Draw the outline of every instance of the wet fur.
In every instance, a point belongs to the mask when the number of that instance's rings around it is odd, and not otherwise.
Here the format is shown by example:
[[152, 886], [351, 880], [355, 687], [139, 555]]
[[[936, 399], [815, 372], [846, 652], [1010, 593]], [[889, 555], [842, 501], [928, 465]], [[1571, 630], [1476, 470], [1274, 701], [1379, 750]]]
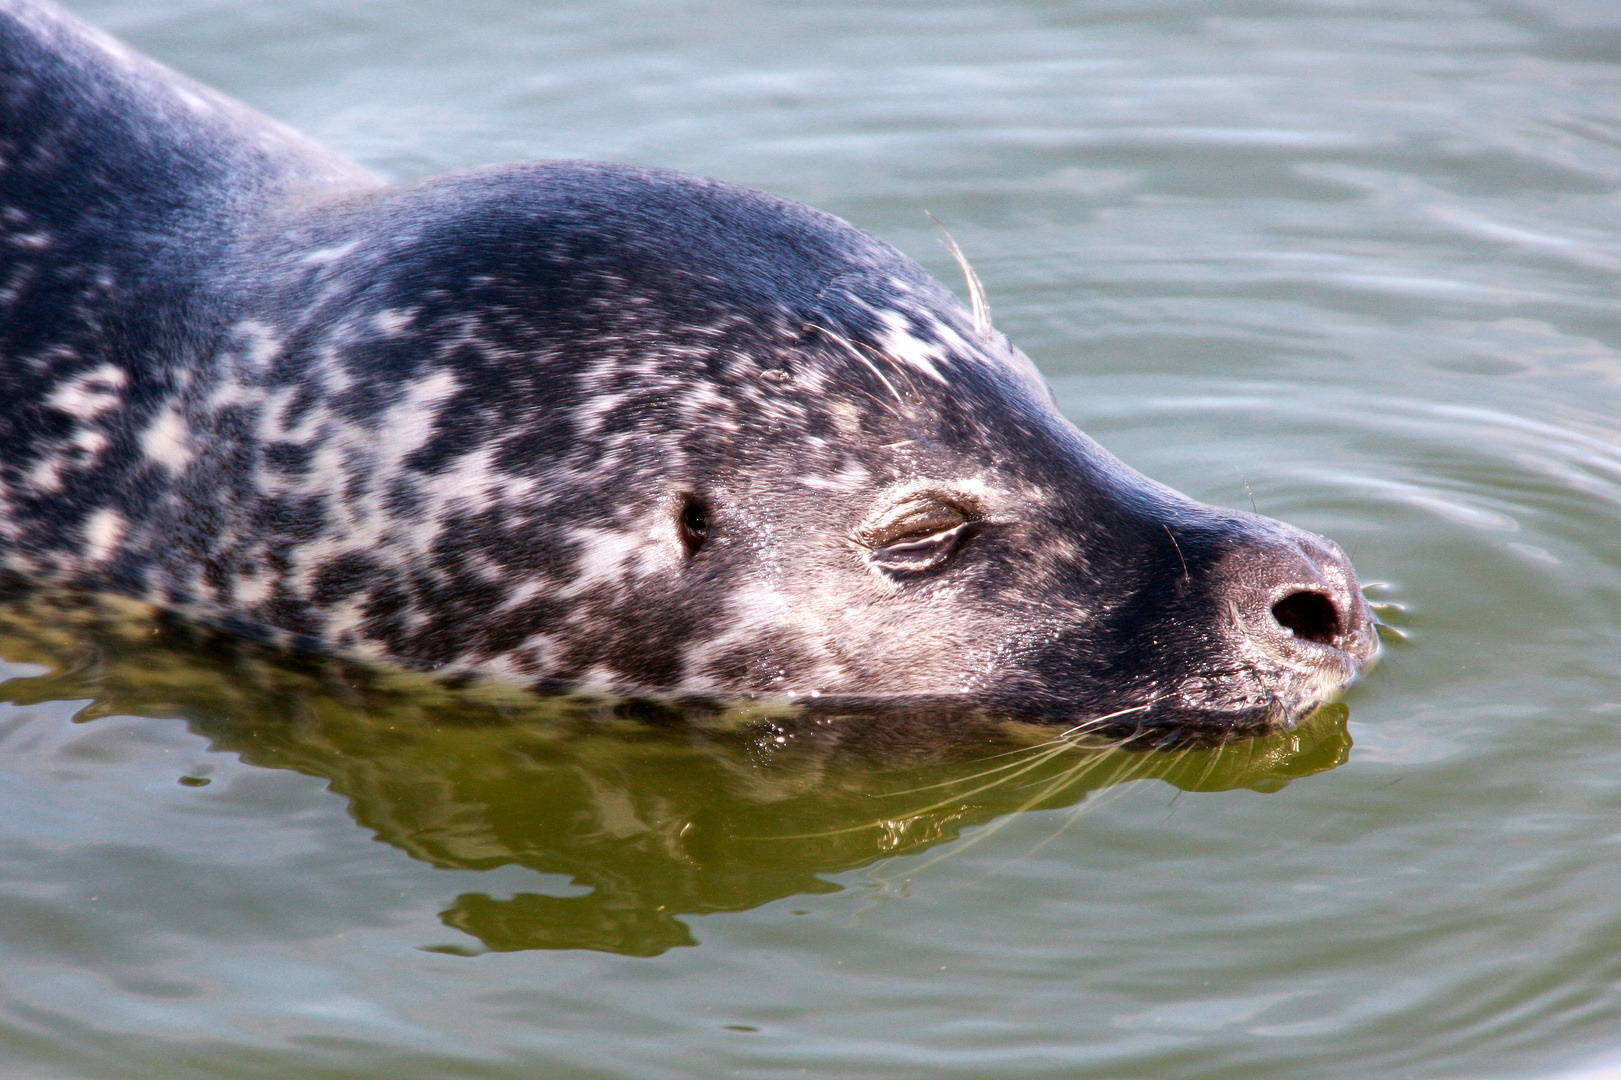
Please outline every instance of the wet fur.
[[[1063, 420], [1033, 365], [991, 328], [981, 297], [970, 310], [894, 248], [827, 214], [728, 184], [661, 170], [571, 161], [499, 166], [392, 188], [264, 118], [132, 53], [48, 5], [0, 0], [0, 562], [29, 576], [115, 590], [253, 636], [433, 670], [478, 672], [534, 682], [752, 696], [968, 695], [1066, 717], [1128, 711], [1136, 723], [1264, 727], [1290, 721], [1340, 688], [1372, 653], [1372, 631], [1348, 566], [1327, 542], [1259, 517], [1202, 506], [1129, 470]], [[1278, 587], [1333, 589], [1346, 609], [1346, 641], [1331, 661], [1249, 626]], [[964, 518], [941, 569], [915, 573], [885, 563], [869, 536], [913, 501], [941, 503]]]

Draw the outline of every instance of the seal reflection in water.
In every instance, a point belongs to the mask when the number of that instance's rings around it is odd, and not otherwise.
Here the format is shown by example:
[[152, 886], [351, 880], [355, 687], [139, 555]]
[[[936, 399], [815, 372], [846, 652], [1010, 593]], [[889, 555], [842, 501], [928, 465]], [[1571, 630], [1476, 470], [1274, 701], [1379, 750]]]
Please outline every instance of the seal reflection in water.
[[44, 2], [0, 0], [0, 544], [5, 565], [25, 575], [134, 596], [245, 635], [431, 671], [491, 675], [547, 688], [590, 687], [729, 699], [916, 700], [945, 710], [962, 703], [1161, 740], [1289, 726], [1355, 678], [1377, 647], [1350, 564], [1331, 542], [1264, 517], [1201, 505], [1128, 469], [1065, 421], [1032, 364], [992, 327], [976, 286], [970, 308], [894, 249], [838, 219], [752, 190], [657, 169], [574, 162], [506, 165], [391, 187], [252, 111], [137, 55]]
[[[0, 655], [50, 673], [0, 682], [0, 702], [90, 702], [76, 718], [96, 721], [66, 739], [56, 708], [42, 712], [52, 734], [30, 737], [27, 708], [2, 710], [8, 749], [38, 763], [44, 745], [63, 755], [43, 761], [81, 777], [104, 761], [124, 770], [145, 740], [132, 715], [187, 719], [195, 734], [255, 767], [291, 770], [321, 778], [375, 837], [433, 866], [466, 871], [513, 866], [569, 879], [528, 882], [520, 875], [444, 898], [439, 918], [459, 934], [429, 946], [444, 951], [582, 948], [645, 956], [697, 942], [686, 916], [751, 909], [787, 896], [841, 891], [824, 876], [928, 851], [973, 831], [967, 840], [903, 868], [908, 879], [922, 877], [933, 858], [953, 859], [1018, 810], [1074, 808], [1092, 793], [1132, 780], [1158, 779], [1185, 791], [1278, 790], [1292, 779], [1335, 767], [1349, 751], [1344, 705], [1329, 706], [1294, 731], [1152, 753], [964, 714], [871, 711], [827, 718], [757, 705], [721, 712], [684, 711], [674, 725], [628, 715], [624, 703], [532, 695], [496, 683], [451, 686], [430, 676], [277, 650], [169, 617], [131, 616], [129, 602], [32, 590], [19, 596], [0, 590]], [[257, 777], [245, 804], [231, 793], [239, 771], [202, 752], [174, 753], [166, 735], [142, 770], [143, 788], [224, 780], [223, 802], [205, 798], [195, 814], [268, 813], [308, 831], [314, 806]], [[1045, 842], [1000, 839], [997, 860], [1034, 854]], [[1044, 827], [1062, 831], [1071, 818], [1054, 814]]]

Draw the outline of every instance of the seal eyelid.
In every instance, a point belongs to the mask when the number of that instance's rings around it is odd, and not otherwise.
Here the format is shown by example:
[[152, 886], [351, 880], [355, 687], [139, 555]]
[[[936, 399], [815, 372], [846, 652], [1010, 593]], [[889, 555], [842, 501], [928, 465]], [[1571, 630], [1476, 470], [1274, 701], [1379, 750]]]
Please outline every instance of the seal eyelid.
[[676, 527], [679, 540], [688, 558], [694, 557], [707, 541], [710, 527], [710, 510], [705, 500], [695, 494], [685, 493], [679, 497], [679, 508], [676, 517]]
[[888, 544], [870, 551], [867, 557], [868, 564], [890, 576], [912, 574], [935, 569], [945, 564], [978, 529], [981, 523], [978, 519], [962, 520], [953, 527], [920, 536], [914, 535], [903, 536]]
[[968, 509], [935, 493], [907, 499], [862, 526], [852, 538], [859, 547], [866, 549], [866, 560], [869, 566], [889, 576], [914, 574], [943, 566], [978, 529], [982, 519], [976, 509]]
[[857, 528], [852, 539], [862, 547], [880, 549], [903, 542], [919, 540], [952, 530], [968, 522], [979, 520], [982, 516], [977, 505], [935, 492], [923, 492], [909, 496], [870, 518]]
[[964, 515], [952, 514], [919, 521], [908, 520], [897, 524], [899, 531], [892, 530], [874, 537], [873, 548], [889, 548], [924, 542], [948, 531], [955, 530], [971, 519]]

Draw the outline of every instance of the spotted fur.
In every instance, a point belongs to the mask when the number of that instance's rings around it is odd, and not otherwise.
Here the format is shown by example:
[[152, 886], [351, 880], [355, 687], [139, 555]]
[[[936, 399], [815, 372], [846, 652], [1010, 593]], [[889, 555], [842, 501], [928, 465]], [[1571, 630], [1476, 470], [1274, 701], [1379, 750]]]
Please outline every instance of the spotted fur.
[[[0, 0], [0, 559], [15, 571], [136, 596], [250, 634], [427, 669], [486, 673], [556, 685], [635, 687], [737, 696], [929, 693], [977, 696], [1070, 719], [1123, 708], [1135, 722], [1257, 724], [1292, 720], [1352, 678], [1374, 650], [1370, 622], [1349, 566], [1330, 543], [1262, 518], [1199, 505], [1127, 469], [1062, 419], [1036, 369], [991, 326], [978, 289], [972, 311], [896, 250], [834, 217], [754, 191], [668, 171], [572, 161], [500, 166], [393, 187], [35, 0]], [[1323, 600], [1290, 626], [1278, 602], [1305, 593]]]

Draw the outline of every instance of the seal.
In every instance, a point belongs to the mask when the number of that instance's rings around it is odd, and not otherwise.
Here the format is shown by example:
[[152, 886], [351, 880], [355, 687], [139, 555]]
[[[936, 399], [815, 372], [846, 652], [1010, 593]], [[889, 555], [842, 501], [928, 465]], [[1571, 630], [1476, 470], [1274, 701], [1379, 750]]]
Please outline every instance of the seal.
[[135, 53], [42, 0], [0, 0], [0, 558], [14, 573], [132, 596], [246, 635], [427, 670], [518, 679], [544, 688], [599, 687], [730, 698], [887, 698], [910, 695], [1004, 707], [1073, 727], [1229, 732], [1289, 725], [1354, 679], [1376, 653], [1374, 626], [1348, 561], [1331, 542], [1267, 518], [1199, 504], [1129, 469], [1065, 421], [1036, 368], [993, 327], [977, 284], [967, 306], [898, 251], [837, 218], [753, 190], [669, 171], [587, 162], [506, 164], [391, 187], [270, 120]]

